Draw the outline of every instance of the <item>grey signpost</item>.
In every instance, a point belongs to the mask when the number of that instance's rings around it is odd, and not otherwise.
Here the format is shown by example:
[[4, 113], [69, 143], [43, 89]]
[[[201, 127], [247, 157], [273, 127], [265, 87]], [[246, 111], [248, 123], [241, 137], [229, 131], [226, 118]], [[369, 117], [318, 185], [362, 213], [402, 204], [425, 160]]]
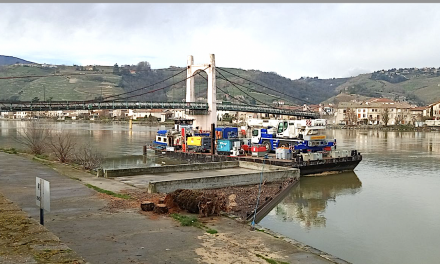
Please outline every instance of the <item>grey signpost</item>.
[[50, 182], [38, 177], [36, 177], [36, 205], [40, 207], [40, 224], [44, 226], [44, 210], [50, 212]]

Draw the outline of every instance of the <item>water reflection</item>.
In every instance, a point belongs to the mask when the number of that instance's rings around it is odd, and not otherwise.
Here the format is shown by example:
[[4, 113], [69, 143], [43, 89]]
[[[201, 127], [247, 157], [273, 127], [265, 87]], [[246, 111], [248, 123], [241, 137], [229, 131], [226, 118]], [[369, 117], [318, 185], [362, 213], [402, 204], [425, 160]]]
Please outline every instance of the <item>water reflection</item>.
[[[150, 144], [154, 139], [159, 126], [153, 126], [134, 124], [132, 130], [129, 129], [128, 123], [109, 123], [77, 122], [55, 122], [47, 120], [38, 120], [38, 125], [43, 129], [47, 129], [55, 133], [65, 132], [69, 132], [72, 136], [78, 147], [86, 145], [99, 152], [105, 157], [104, 168], [113, 168], [136, 167], [150, 166], [164, 163], [172, 165], [173, 161], [159, 160], [155, 159], [154, 153], [150, 153], [145, 159], [142, 155], [142, 146], [146, 144]], [[32, 121], [8, 120], [0, 120], [0, 148], [14, 148], [24, 150], [26, 148], [15, 139], [30, 125]]]
[[337, 196], [344, 195], [353, 195], [360, 191], [362, 183], [354, 172], [348, 172], [344, 173], [319, 177], [302, 177], [297, 187], [292, 190], [281, 203], [276, 206], [272, 212], [276, 216], [284, 221], [298, 221], [302, 227], [309, 229], [312, 227], [326, 227], [326, 219], [324, 215], [325, 210], [329, 202], [336, 202]]
[[300, 184], [279, 207], [261, 221], [260, 225], [354, 263], [366, 263], [370, 264], [385, 263], [389, 264], [418, 263], [438, 263], [440, 253], [437, 249], [440, 236], [440, 228], [438, 224], [440, 213], [438, 208], [440, 179], [440, 132], [409, 132], [366, 130], [329, 130], [326, 135], [337, 139], [337, 149], [358, 149], [363, 155], [363, 160], [356, 168], [356, 174], [343, 179], [343, 175], [315, 178], [302, 178]]
[[[357, 149], [364, 149], [364, 151], [385, 154], [398, 150], [400, 151], [405, 150], [409, 152], [418, 151], [424, 151], [433, 152], [436, 154], [440, 154], [440, 133], [436, 132], [421, 132], [415, 131], [407, 132], [391, 131], [369, 130], [329, 130], [326, 134], [330, 137], [338, 139], [338, 146], [353, 148], [353, 144], [356, 145]], [[342, 139], [350, 139], [348, 140], [340, 140]]]

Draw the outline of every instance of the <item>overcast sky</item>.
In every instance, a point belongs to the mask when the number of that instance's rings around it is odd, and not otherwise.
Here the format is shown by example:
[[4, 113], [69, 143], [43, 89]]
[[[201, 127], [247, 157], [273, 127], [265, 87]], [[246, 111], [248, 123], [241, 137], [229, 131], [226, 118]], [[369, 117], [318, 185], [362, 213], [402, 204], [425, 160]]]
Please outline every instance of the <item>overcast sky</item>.
[[171, 66], [186, 66], [187, 55], [194, 55], [195, 64], [208, 63], [209, 54], [216, 54], [216, 66], [259, 70], [277, 73], [288, 78], [295, 79], [305, 76], [325, 78], [354, 76], [358, 74], [383, 69], [411, 67], [440, 67], [440, 4], [300, 4], [296, 3], [274, 4], [161, 4], [146, 3], [128, 4], [12, 4], [2, 3], [0, 7], [0, 54], [12, 56], [40, 63], [95, 65], [134, 64], [146, 60], [155, 68], [165, 68]]

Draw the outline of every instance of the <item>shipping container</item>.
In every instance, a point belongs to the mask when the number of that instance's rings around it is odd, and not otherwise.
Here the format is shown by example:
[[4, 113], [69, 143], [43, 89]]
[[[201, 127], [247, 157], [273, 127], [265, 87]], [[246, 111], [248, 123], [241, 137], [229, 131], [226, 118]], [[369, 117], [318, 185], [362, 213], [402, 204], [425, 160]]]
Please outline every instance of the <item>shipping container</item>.
[[202, 144], [202, 137], [198, 136], [193, 136], [195, 137], [188, 137], [187, 140], [187, 145], [190, 146], [201, 146]]
[[217, 142], [217, 152], [220, 154], [229, 154], [231, 151], [234, 145], [234, 142], [240, 141], [237, 139], [219, 139]]

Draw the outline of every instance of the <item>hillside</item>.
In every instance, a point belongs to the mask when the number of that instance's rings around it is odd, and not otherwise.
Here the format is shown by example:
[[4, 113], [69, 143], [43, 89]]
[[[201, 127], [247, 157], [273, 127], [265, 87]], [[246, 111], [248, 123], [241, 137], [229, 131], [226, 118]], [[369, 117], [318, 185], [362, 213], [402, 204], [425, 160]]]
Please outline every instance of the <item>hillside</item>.
[[[405, 100], [419, 105], [423, 105], [440, 100], [440, 68], [418, 68], [384, 70], [349, 78], [334, 78], [330, 79], [304, 78], [297, 80], [288, 79], [273, 72], [264, 72], [256, 70], [245, 70], [233, 68], [221, 68], [217, 67], [217, 100], [230, 101], [234, 103], [263, 104], [271, 105], [275, 102], [281, 101], [291, 105], [301, 105], [307, 103], [317, 104], [321, 102], [334, 103], [356, 99], [360, 100], [371, 97], [384, 97], [400, 101]], [[0, 79], [0, 100], [4, 101], [17, 100], [25, 101], [36, 100], [90, 100], [102, 98], [125, 100], [158, 101], [181, 101], [185, 99], [186, 75], [185, 67], [173, 67], [162, 69], [151, 69], [149, 62], [141, 62], [136, 65], [112, 66], [59, 66], [15, 64], [12, 65], [6, 66], [0, 66], [0, 77], [23, 76], [48, 76], [11, 79]], [[195, 92], [197, 101], [205, 101], [207, 89], [206, 73], [195, 76]], [[49, 76], [55, 74], [62, 76]]]
[[[41, 67], [32, 67], [28, 65], [13, 65], [0, 67], [0, 77], [23, 76], [47, 76], [49, 77], [34, 77], [14, 79], [0, 79], [0, 101], [11, 100], [29, 101], [37, 98], [41, 101], [45, 100], [66, 100], [66, 101], [95, 99], [95, 97], [106, 96], [124, 92], [124, 90], [118, 87], [121, 77], [112, 74], [112, 67], [100, 67], [98, 71], [77, 71], [75, 66], [58, 66], [57, 68]], [[56, 73], [65, 75], [64, 76], [48, 76]], [[89, 72], [89, 75], [84, 74]]]
[[27, 61], [19, 58], [17, 58], [12, 56], [8, 56], [0, 55], [0, 66], [8, 65], [12, 65], [20, 63], [23, 64], [30, 64], [34, 62]]
[[[364, 74], [351, 78], [347, 82], [340, 85], [336, 88], [336, 92], [344, 92], [350, 94], [355, 94], [370, 97], [384, 97], [399, 101], [408, 101], [419, 105], [423, 105], [435, 102], [440, 100], [440, 69], [432, 68], [425, 68], [421, 69], [413, 68], [408, 68], [404, 69], [394, 69], [378, 71], [368, 74]], [[326, 101], [331, 102], [332, 98]]]
[[[114, 66], [59, 66], [55, 68], [26, 65], [18, 65], [4, 66], [0, 68], [0, 77], [43, 75], [57, 74], [62, 76], [32, 77], [27, 78], [7, 79], [0, 80], [0, 100], [19, 100], [23, 101], [36, 100], [89, 100], [101, 97], [101, 93], [104, 98], [128, 92], [120, 99], [129, 100], [156, 101], [181, 101], [185, 99], [186, 75], [185, 68], [173, 67], [162, 69], [152, 69], [147, 66], [143, 68], [137, 65], [117, 67], [116, 72]], [[304, 104], [303, 100], [313, 103], [318, 103], [334, 95], [336, 85], [347, 81], [338, 79], [328, 80], [293, 80], [280, 76], [275, 73], [270, 73], [253, 70], [248, 71], [239, 69], [224, 68], [224, 70], [218, 69], [217, 80], [217, 99], [236, 103], [259, 104], [271, 104], [275, 101], [283, 101], [287, 104]], [[206, 74], [202, 73], [195, 77], [195, 93], [198, 101], [206, 100], [207, 85]], [[167, 82], [151, 85], [168, 78]], [[182, 73], [174, 77], [170, 77], [182, 71]], [[157, 91], [153, 93], [145, 93], [153, 90]], [[260, 84], [269, 88], [262, 87], [256, 84]]]

